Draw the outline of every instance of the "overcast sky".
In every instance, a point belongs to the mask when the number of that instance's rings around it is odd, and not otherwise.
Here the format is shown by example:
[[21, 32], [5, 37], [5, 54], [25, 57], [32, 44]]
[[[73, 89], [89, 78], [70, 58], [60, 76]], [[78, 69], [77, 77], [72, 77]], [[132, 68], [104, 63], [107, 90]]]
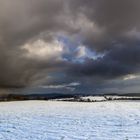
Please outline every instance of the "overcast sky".
[[1, 91], [13, 88], [34, 88], [34, 87], [47, 92], [61, 92], [68, 93], [85, 92], [89, 93], [114, 92], [139, 92], [140, 90], [140, 41], [140, 0], [11, 0], [0, 0], [0, 87]]

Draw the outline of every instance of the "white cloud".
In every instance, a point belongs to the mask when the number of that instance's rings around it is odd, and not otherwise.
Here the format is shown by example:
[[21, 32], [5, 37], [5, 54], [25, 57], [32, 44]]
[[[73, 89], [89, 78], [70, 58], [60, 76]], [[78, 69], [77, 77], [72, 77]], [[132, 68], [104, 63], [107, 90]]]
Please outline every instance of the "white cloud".
[[135, 75], [134, 75], [131, 74], [126, 76], [122, 79], [124, 80], [128, 80], [135, 79], [138, 77]]
[[80, 85], [80, 83], [78, 82], [73, 82], [68, 84], [54, 85], [49, 85], [41, 86], [41, 88], [52, 89], [64, 89], [71, 90], [71, 91], [75, 90], [75, 87]]
[[77, 57], [79, 58], [88, 56], [87, 55], [86, 47], [84, 46], [79, 46], [77, 49]]
[[61, 42], [57, 40], [55, 40], [51, 42], [46, 42], [42, 40], [37, 40], [34, 42], [28, 43], [23, 46], [22, 49], [26, 50], [27, 51], [26, 53], [26, 57], [33, 58], [41, 59], [45, 60], [56, 59], [58, 60], [62, 58], [61, 57], [64, 51], [64, 44]]

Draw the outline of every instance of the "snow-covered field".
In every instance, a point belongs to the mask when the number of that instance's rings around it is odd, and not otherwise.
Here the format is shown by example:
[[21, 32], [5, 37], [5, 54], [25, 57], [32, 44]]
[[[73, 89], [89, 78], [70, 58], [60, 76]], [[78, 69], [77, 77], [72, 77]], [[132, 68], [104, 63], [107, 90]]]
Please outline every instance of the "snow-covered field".
[[127, 102], [129, 101], [107, 102], [89, 103], [67, 102], [45, 101], [24, 101], [20, 102], [10, 102], [0, 103], [0, 140], [140, 140], [140, 102]]

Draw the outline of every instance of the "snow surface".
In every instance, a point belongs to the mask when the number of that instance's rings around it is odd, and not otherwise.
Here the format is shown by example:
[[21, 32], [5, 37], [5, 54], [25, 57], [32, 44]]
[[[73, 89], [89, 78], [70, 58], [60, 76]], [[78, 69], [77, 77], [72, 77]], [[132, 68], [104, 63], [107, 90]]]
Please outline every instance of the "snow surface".
[[10, 102], [0, 103], [0, 140], [140, 140], [140, 102], [120, 101], [107, 102], [87, 103], [72, 102], [40, 101], [22, 101], [20, 102]]
[[84, 97], [81, 97], [81, 99], [86, 100], [90, 99], [90, 101], [103, 101], [107, 100], [103, 97], [105, 96], [88, 96]]

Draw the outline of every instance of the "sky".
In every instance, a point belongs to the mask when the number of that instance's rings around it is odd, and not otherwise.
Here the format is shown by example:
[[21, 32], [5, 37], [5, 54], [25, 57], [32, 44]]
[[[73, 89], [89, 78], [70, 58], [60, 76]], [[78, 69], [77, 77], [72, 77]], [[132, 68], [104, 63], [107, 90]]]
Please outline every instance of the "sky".
[[49, 92], [78, 93], [106, 93], [110, 92], [117, 93], [124, 93], [132, 92], [139, 93], [140, 89], [140, 13], [140, 0], [60, 0], [0, 0], [0, 90], [2, 92], [12, 89], [26, 89]]

